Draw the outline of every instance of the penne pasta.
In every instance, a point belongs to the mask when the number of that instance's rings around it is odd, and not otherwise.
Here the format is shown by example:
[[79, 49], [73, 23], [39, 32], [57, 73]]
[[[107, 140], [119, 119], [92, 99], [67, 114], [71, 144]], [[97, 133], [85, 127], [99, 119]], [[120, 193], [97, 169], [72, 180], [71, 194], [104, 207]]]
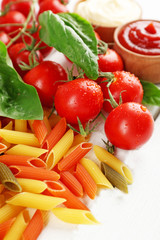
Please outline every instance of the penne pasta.
[[7, 233], [4, 238], [4, 240], [18, 240], [20, 239], [22, 234], [27, 226], [27, 225], [29, 222], [30, 218], [28, 210], [24, 209], [26, 210], [22, 210], [17, 217], [13, 223], [11, 227]]
[[90, 211], [77, 209], [58, 208], [53, 208], [55, 209], [52, 209], [53, 214], [58, 218], [63, 221], [68, 223], [77, 224], [91, 224], [91, 225], [95, 224], [99, 224], [99, 223], [94, 217]]
[[30, 133], [21, 132], [17, 131], [2, 129], [0, 129], [0, 136], [8, 142], [14, 144], [21, 144], [37, 147], [41, 146], [40, 145], [37, 138], [36, 138], [34, 134]]
[[4, 237], [11, 227], [14, 222], [16, 218], [12, 218], [8, 220], [3, 223], [0, 224], [0, 240], [3, 240], [4, 238]]
[[11, 171], [5, 164], [1, 163], [0, 164], [0, 181], [4, 186], [6, 188], [12, 191], [16, 192], [20, 192], [22, 191], [21, 187], [18, 182], [17, 180]]
[[46, 116], [48, 118], [51, 128], [55, 127], [56, 124], [60, 121], [61, 117], [58, 115], [52, 112], [54, 110], [49, 108], [44, 108], [44, 116]]
[[23, 208], [19, 206], [14, 206], [9, 204], [5, 204], [4, 206], [0, 208], [0, 224], [3, 223], [8, 220], [12, 218], [17, 216], [20, 212], [21, 210], [22, 212]]
[[33, 167], [19, 166], [11, 166], [9, 167], [13, 174], [18, 178], [24, 178], [40, 180], [50, 180], [55, 181], [59, 179], [60, 177], [60, 175], [58, 173], [54, 171], [50, 171], [46, 169]]
[[66, 207], [70, 208], [81, 209], [89, 210], [74, 194], [63, 184], [59, 181], [45, 181], [45, 182], [47, 185], [47, 191], [45, 191], [45, 194], [48, 194], [48, 191], [52, 196], [57, 197], [65, 198], [66, 200], [67, 201], [63, 203]]
[[73, 174], [68, 171], [64, 171], [60, 173], [60, 179], [65, 186], [67, 186], [67, 187], [74, 195], [78, 197], [82, 197], [83, 195], [83, 190], [82, 186], [79, 181], [75, 178]]
[[7, 149], [7, 145], [3, 144], [5, 143], [0, 142], [0, 153], [4, 153]]
[[74, 135], [73, 130], [72, 131], [71, 129], [67, 131], [64, 135], [52, 149], [48, 155], [46, 162], [47, 166], [48, 169], [52, 169], [61, 159], [64, 156], [71, 146], [73, 142]]
[[30, 221], [22, 235], [22, 240], [37, 240], [37, 239], [40, 234], [42, 230], [44, 225], [43, 220], [42, 212], [40, 210], [36, 210], [36, 211]]
[[11, 130], [13, 129], [13, 121], [9, 121], [7, 125], [4, 125], [6, 126], [2, 128], [4, 129]]
[[38, 180], [33, 179], [17, 178], [17, 180], [20, 185], [22, 189], [22, 191], [26, 192], [37, 193], [41, 193], [47, 188], [47, 184], [46, 186], [45, 182]]
[[102, 172], [104, 173], [104, 174], [109, 180], [112, 184], [113, 186], [126, 193], [128, 193], [128, 189], [126, 180], [123, 176], [113, 169], [106, 164], [102, 162], [101, 165]]
[[92, 149], [93, 144], [92, 143], [88, 143], [84, 142], [80, 144], [72, 151], [58, 163], [58, 168], [60, 171], [64, 170], [62, 171], [69, 170], [71, 168], [82, 158]]
[[0, 194], [0, 209], [5, 203], [5, 199], [4, 194]]
[[36, 157], [41, 157], [47, 153], [48, 151], [48, 150], [40, 148], [30, 146], [19, 144], [17, 145], [16, 145], [5, 152], [5, 154], [12, 155], [16, 155], [29, 156], [34, 157], [38, 158]]
[[72, 147], [76, 146], [81, 143], [84, 142], [88, 142], [89, 140], [89, 134], [88, 136], [84, 136], [80, 134], [76, 134], [74, 138], [74, 140], [72, 146]]
[[15, 119], [15, 131], [26, 132], [27, 132], [27, 120]]
[[126, 165], [113, 155], [103, 148], [99, 146], [95, 145], [94, 147], [94, 151], [97, 158], [102, 162], [106, 163], [108, 165], [120, 174], [125, 178], [128, 184], [131, 184], [133, 181], [132, 174], [128, 167]]
[[34, 167], [38, 167], [45, 168], [46, 166], [45, 162], [39, 158], [30, 157], [30, 156], [14, 155], [1, 155], [0, 158], [0, 162], [3, 163], [8, 166], [13, 165], [18, 165]]
[[95, 182], [88, 172], [86, 170], [79, 162], [76, 167], [76, 171], [74, 173], [76, 177], [81, 184], [84, 190], [91, 199], [94, 199], [96, 195], [97, 190], [97, 186]]
[[56, 197], [48, 196], [40, 194], [31, 193], [27, 192], [24, 192], [17, 194], [11, 198], [6, 201], [9, 204], [17, 206], [32, 208], [44, 210], [50, 210], [52, 209], [58, 205], [65, 202], [66, 201], [64, 198], [60, 198]]
[[111, 184], [105, 176], [97, 165], [96, 163], [89, 159], [83, 158], [80, 161], [80, 162], [84, 168], [85, 168], [90, 175], [98, 186], [101, 187], [109, 188], [113, 188], [112, 184]]
[[40, 144], [40, 146], [43, 142], [48, 133], [47, 127], [46, 126], [44, 120], [34, 120], [33, 124], [32, 125], [34, 132]]
[[45, 115], [44, 118], [44, 120], [43, 118], [46, 128], [47, 128], [47, 132], [50, 133], [51, 131], [51, 127], [48, 119]]
[[4, 188], [4, 185], [0, 183], [0, 194], [1, 194]]
[[46, 138], [42, 146], [42, 148], [47, 149], [50, 151], [57, 143], [63, 136], [65, 134], [67, 125], [66, 122], [65, 118], [62, 118], [51, 131], [47, 137]]

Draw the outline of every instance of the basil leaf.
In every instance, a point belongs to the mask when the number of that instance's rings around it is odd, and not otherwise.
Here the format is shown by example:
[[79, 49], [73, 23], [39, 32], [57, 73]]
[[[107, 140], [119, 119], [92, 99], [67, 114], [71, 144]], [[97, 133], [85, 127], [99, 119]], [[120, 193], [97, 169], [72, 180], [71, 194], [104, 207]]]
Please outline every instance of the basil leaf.
[[36, 90], [34, 87], [24, 83], [20, 77], [14, 69], [7, 64], [8, 60], [7, 50], [5, 45], [1, 42], [0, 43], [0, 116], [9, 117], [9, 118], [18, 119], [42, 119], [43, 117], [43, 110]]
[[67, 56], [70, 60], [76, 64], [85, 71], [85, 73], [89, 78], [94, 79], [98, 79], [98, 74], [97, 51], [97, 41], [92, 27], [90, 23], [81, 17], [77, 14], [73, 13], [66, 13], [54, 14], [50, 11], [44, 11], [39, 17], [39, 22], [41, 26], [40, 35], [41, 40], [45, 42], [46, 44], [55, 48], [62, 53]]
[[155, 105], [160, 106], [160, 89], [154, 84], [153, 83], [141, 80], [141, 83], [143, 87], [144, 92], [143, 99], [143, 103], [146, 104], [151, 105]]

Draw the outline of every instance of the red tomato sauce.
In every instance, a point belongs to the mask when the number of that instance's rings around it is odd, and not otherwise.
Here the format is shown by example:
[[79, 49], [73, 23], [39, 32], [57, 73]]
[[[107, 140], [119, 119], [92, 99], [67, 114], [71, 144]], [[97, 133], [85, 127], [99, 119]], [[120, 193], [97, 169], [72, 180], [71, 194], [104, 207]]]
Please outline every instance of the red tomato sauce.
[[134, 22], [127, 25], [122, 29], [118, 36], [118, 38], [120, 42], [123, 46], [129, 50], [133, 51], [133, 52], [145, 55], [160, 55], [160, 22], [154, 21], [144, 20], [141, 20]]

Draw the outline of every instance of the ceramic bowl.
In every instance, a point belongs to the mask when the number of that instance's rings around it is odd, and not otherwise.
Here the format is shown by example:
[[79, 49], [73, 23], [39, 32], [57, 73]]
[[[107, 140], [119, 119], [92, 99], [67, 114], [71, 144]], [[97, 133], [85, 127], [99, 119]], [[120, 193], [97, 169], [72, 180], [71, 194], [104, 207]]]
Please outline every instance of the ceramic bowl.
[[[133, 21], [117, 28], [114, 33], [114, 48], [121, 56], [124, 62], [125, 70], [135, 74], [138, 77], [143, 80], [149, 81], [155, 83], [160, 83], [160, 55], [145, 55], [137, 53], [136, 53], [125, 48], [119, 41], [118, 36], [122, 29], [126, 27], [127, 25], [137, 21]], [[152, 21], [154, 20], [150, 20], [146, 19], [142, 21]]]
[[[108, 43], [113, 43], [114, 39], [114, 33], [116, 29], [119, 26], [107, 26], [95, 25], [94, 23], [94, 25], [91, 23], [93, 25], [94, 29], [99, 35], [101, 39], [102, 40]], [[142, 10], [141, 6], [137, 3], [137, 6], [139, 6], [140, 12], [139, 17], [138, 15], [137, 19], [141, 19], [142, 15]], [[77, 8], [77, 7], [80, 2], [83, 2], [87, 0], [80, 0], [75, 4], [74, 11], [75, 13]]]

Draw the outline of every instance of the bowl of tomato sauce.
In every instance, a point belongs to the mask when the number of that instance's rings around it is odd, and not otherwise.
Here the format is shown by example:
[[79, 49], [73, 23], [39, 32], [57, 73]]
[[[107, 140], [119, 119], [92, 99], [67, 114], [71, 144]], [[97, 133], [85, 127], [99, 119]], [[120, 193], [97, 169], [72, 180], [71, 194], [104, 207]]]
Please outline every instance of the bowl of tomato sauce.
[[144, 80], [156, 83], [160, 83], [160, 21], [144, 19], [145, 20], [138, 20], [130, 22], [116, 29], [114, 35], [114, 48], [122, 57], [124, 62], [125, 70], [135, 74], [138, 77], [143, 80]]

